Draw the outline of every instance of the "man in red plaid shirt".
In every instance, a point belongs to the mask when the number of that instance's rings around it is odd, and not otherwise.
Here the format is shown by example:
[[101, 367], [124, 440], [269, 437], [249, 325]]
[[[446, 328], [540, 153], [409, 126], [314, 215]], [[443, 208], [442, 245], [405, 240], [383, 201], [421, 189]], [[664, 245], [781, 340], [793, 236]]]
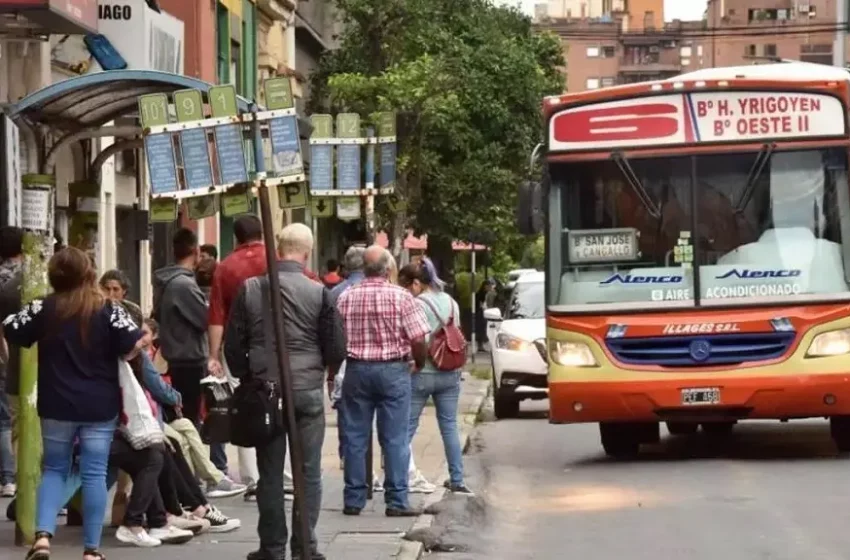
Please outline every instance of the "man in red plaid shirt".
[[366, 456], [373, 419], [377, 411], [377, 429], [385, 460], [385, 491], [386, 515], [392, 517], [411, 517], [419, 514], [409, 507], [408, 492], [409, 439], [407, 429], [409, 419], [411, 395], [411, 359], [418, 370], [427, 360], [426, 336], [430, 333], [430, 327], [424, 312], [410, 293], [388, 281], [389, 265], [388, 253], [381, 246], [370, 246], [364, 254], [364, 278], [361, 283], [345, 290], [336, 303], [345, 324], [347, 344], [347, 365], [342, 397], [346, 420], [347, 444], [344, 451], [344, 515], [358, 515], [366, 504], [367, 492], [366, 465]]

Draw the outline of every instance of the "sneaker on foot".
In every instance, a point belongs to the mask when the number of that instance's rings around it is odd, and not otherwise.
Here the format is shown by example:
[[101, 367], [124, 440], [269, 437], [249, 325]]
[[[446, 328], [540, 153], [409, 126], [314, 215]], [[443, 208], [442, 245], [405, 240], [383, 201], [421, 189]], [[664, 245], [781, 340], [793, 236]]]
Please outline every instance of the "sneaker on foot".
[[0, 490], [0, 497], [7, 498], [11, 498], [15, 497], [17, 489], [15, 483], [10, 483], [2, 486]]
[[214, 506], [210, 505], [204, 517], [204, 519], [210, 523], [209, 533], [225, 533], [241, 528], [241, 521], [238, 519], [230, 519]]
[[206, 497], [211, 499], [232, 497], [246, 492], [247, 486], [240, 484], [234, 482], [225, 476], [217, 485], [211, 485], [207, 487]]
[[191, 540], [194, 536], [193, 532], [191, 531], [180, 529], [172, 525], [166, 525], [165, 527], [157, 528], [151, 528], [149, 532], [150, 537], [160, 541], [165, 544], [182, 544]]
[[451, 493], [469, 496], [475, 496], [474, 492], [468, 488], [465, 484], [461, 484], [457, 485], [449, 484], [447, 488]]
[[146, 531], [143, 528], [140, 532], [135, 532], [125, 526], [118, 527], [116, 534], [116, 539], [123, 543], [145, 548], [159, 547], [162, 543], [160, 540], [153, 537]]
[[428, 481], [421, 472], [417, 471], [414, 477], [410, 478], [408, 491], [411, 493], [430, 494], [436, 491], [436, 486]]
[[204, 520], [198, 520], [185, 513], [181, 516], [176, 516], [168, 515], [168, 524], [177, 528], [191, 532], [195, 535], [200, 534], [210, 529], [210, 523]]
[[248, 485], [244, 494], [244, 499], [247, 501], [256, 501], [257, 487], [254, 483]]
[[384, 492], [384, 488], [382, 482], [377, 478], [375, 478], [373, 482], [372, 489], [373, 492], [376, 493]]

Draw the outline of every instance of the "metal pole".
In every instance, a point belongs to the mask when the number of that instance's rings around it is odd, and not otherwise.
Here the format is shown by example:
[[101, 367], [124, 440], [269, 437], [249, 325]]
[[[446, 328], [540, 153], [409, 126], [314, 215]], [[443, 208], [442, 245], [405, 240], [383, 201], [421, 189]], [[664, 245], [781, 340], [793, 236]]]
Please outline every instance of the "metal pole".
[[848, 20], [847, 0], [836, 0], [836, 23], [837, 27], [835, 41], [833, 48], [833, 65], [840, 68], [846, 68], [846, 43]]
[[471, 293], [472, 325], [471, 329], [472, 337], [471, 345], [472, 355], [471, 360], [473, 364], [475, 363], [477, 348], [476, 328], [477, 316], [477, 307], [476, 270], [476, 257], [474, 235], [471, 244]]
[[[280, 384], [285, 401], [288, 440], [291, 448], [290, 459], [294, 487], [295, 501], [299, 516], [299, 526], [301, 541], [301, 560], [308, 560], [312, 557], [309, 520], [307, 516], [303, 467], [303, 448], [300, 434], [297, 428], [291, 370], [285, 335], [275, 241], [268, 188], [264, 181], [266, 174], [261, 131], [259, 123], [255, 118], [252, 122], [252, 129], [254, 140], [254, 153], [262, 222], [270, 293], [271, 311], [276, 342], [276, 353]], [[252, 105], [252, 112], [256, 113], [258, 109], [256, 103]]]

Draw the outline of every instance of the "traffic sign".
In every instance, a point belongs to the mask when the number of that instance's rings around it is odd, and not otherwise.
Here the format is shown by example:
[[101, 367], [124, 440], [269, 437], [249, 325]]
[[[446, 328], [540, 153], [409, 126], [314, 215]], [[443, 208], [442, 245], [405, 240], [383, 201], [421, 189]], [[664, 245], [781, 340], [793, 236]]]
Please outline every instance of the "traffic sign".
[[280, 185], [278, 188], [279, 205], [281, 209], [306, 207], [308, 205], [307, 188], [305, 183], [289, 183], [291, 184]]
[[396, 194], [390, 194], [386, 199], [386, 203], [388, 208], [391, 213], [396, 213], [407, 209], [407, 201], [402, 199]]
[[333, 216], [335, 206], [333, 198], [319, 197], [311, 198], [311, 214], [313, 218], [328, 218]]
[[244, 193], [227, 194], [221, 195], [221, 210], [223, 215], [227, 217], [232, 217], [251, 212], [251, 196], [250, 192], [242, 192]]
[[361, 216], [361, 201], [359, 197], [341, 197], [337, 199], [336, 208], [337, 216], [340, 220], [347, 221], [359, 219]]
[[266, 105], [267, 109], [272, 110], [290, 109], [294, 107], [290, 78], [286, 77], [277, 77], [265, 80], [264, 87]]

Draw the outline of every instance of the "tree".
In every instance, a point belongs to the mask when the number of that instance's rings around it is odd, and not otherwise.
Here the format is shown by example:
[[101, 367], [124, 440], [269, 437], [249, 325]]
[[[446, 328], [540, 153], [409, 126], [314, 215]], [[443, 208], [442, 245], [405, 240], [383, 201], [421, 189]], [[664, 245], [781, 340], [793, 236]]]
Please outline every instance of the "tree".
[[396, 242], [396, 251], [407, 226], [429, 234], [429, 253], [440, 247], [449, 249], [451, 239], [467, 239], [472, 231], [487, 231], [495, 234], [498, 250], [522, 251], [514, 225], [516, 186], [527, 176], [528, 156], [542, 136], [541, 104], [544, 96], [563, 91], [563, 78], [558, 69], [563, 63], [560, 43], [555, 36], [535, 33], [528, 18], [513, 9], [493, 6], [488, 0], [336, 0], [343, 24], [340, 48], [325, 55], [312, 78], [313, 94], [311, 109], [371, 114], [390, 109], [398, 114], [399, 156], [398, 195], [407, 202], [407, 213], [390, 214], [379, 201], [379, 223]]

